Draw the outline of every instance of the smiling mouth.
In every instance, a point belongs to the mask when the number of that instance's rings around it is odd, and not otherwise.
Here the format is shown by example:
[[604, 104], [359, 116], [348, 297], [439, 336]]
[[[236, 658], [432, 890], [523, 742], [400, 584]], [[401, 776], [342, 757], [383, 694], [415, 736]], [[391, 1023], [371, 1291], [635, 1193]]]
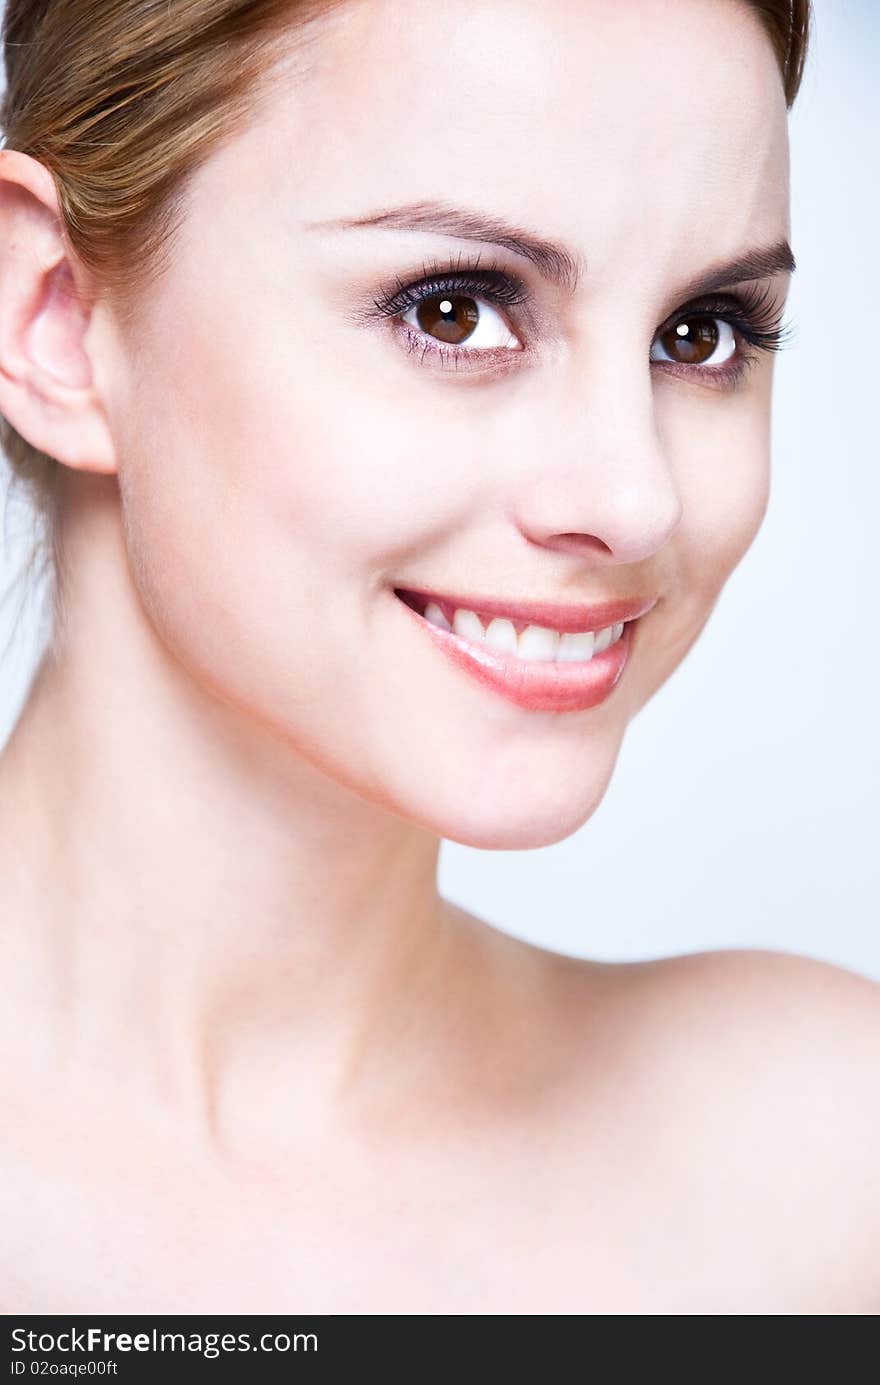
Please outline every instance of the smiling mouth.
[[[454, 634], [474, 646], [526, 662], [557, 663], [586, 663], [615, 645], [622, 638], [625, 627], [654, 602], [608, 602], [589, 607], [566, 607], [535, 603], [505, 606], [497, 601], [465, 606], [460, 598], [395, 587], [395, 595], [418, 615], [438, 629]], [[543, 611], [561, 623], [557, 625], [526, 618], [523, 611]]]

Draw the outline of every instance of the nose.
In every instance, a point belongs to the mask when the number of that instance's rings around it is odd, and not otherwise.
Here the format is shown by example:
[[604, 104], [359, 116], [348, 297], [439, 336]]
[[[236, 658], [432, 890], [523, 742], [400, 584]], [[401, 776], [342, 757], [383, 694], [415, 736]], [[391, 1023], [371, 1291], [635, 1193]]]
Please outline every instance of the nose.
[[550, 412], [534, 422], [548, 440], [530, 450], [527, 468], [514, 503], [515, 522], [528, 541], [556, 552], [565, 552], [603, 562], [634, 563], [648, 559], [664, 547], [682, 520], [682, 502], [675, 476], [657, 427], [649, 363], [623, 363], [618, 352], [611, 352], [600, 368], [575, 368], [559, 377], [551, 399], [543, 399], [539, 408]]

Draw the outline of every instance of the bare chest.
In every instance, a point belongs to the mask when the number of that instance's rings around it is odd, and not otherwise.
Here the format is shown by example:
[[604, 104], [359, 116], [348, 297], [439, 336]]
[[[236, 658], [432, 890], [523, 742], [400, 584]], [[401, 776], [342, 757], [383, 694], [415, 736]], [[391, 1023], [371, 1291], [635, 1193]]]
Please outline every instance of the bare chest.
[[214, 1177], [143, 1154], [123, 1168], [97, 1146], [91, 1167], [66, 1161], [60, 1148], [53, 1166], [11, 1169], [3, 1184], [0, 1307], [4, 1312], [75, 1313], [597, 1314], [829, 1312], [828, 1300], [811, 1307], [812, 1277], [781, 1268], [777, 1231], [746, 1198], [702, 1179], [669, 1181], [665, 1171], [646, 1160], [636, 1181], [624, 1159], [615, 1170], [611, 1161], [495, 1150], [359, 1163], [309, 1160], [267, 1177]]

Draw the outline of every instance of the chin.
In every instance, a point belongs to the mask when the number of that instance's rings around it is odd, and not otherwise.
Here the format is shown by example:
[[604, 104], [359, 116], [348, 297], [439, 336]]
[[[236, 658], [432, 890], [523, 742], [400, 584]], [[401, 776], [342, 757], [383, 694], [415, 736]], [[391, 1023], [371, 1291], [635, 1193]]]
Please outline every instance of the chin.
[[590, 819], [604, 797], [611, 770], [587, 795], [583, 783], [565, 788], [555, 784], [555, 792], [538, 792], [526, 782], [515, 797], [506, 789], [486, 787], [477, 803], [468, 803], [467, 810], [457, 816], [451, 811], [444, 822], [435, 822], [434, 829], [444, 838], [462, 845], [485, 850], [531, 850], [553, 845], [570, 837]]

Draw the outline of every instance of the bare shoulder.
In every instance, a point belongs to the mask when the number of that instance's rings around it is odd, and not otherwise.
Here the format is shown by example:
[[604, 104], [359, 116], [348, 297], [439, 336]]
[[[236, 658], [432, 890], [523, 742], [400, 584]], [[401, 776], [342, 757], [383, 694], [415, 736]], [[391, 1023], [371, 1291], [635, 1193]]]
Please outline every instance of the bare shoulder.
[[755, 1100], [772, 1099], [768, 1120], [800, 1113], [811, 1120], [817, 1149], [850, 1150], [854, 1159], [871, 1144], [876, 1156], [880, 1139], [880, 983], [840, 966], [799, 955], [771, 951], [731, 950], [680, 956], [649, 964], [635, 990], [658, 1018], [670, 1017], [666, 1031], [670, 1054], [679, 1062], [693, 1054], [698, 1061], [701, 1048], [726, 1064], [725, 1075], [755, 1093]]
[[[827, 1278], [829, 1301], [864, 1305], [852, 1311], [880, 1311], [880, 983], [846, 968], [791, 953], [755, 950], [726, 950], [599, 967], [566, 959], [560, 980], [572, 999], [580, 998], [585, 1051], [596, 1025], [589, 1012], [600, 996], [621, 1062], [619, 1073], [647, 1125], [655, 1117], [672, 1158], [688, 1161], [695, 1146], [716, 1174], [732, 1211], [746, 1223], [754, 1212], [762, 1221], [753, 1234], [771, 1237], [783, 1259]], [[692, 1188], [711, 1176], [691, 1167]]]
[[817, 1101], [823, 1085], [838, 1105], [848, 1098], [853, 1104], [852, 1118], [880, 1134], [880, 985], [869, 977], [837, 965], [804, 956], [777, 951], [742, 949], [690, 954], [636, 964], [629, 985], [653, 1017], [670, 1020], [665, 1033], [676, 1057], [694, 1049], [694, 1040], [709, 1041], [714, 1051], [748, 1066], [753, 1079], [763, 1072], [771, 1083], [784, 1076], [791, 1100], [802, 1094]]
[[619, 994], [622, 1013], [662, 1062], [670, 1062], [683, 1079], [689, 1072], [697, 1082], [710, 1072], [741, 1099], [769, 1103], [763, 1113], [769, 1124], [800, 1114], [810, 1125], [817, 1150], [849, 1152], [854, 1160], [871, 1146], [876, 1160], [880, 1138], [880, 983], [841, 966], [781, 951], [741, 949], [689, 954], [649, 961], [611, 966], [608, 985]]
[[723, 1020], [722, 1034], [747, 1044], [762, 1041], [771, 1031], [790, 1055], [796, 1057], [820, 1034], [824, 1045], [874, 1044], [875, 1058], [880, 1040], [880, 983], [845, 967], [797, 954], [771, 950], [733, 949], [678, 955], [645, 962], [615, 964], [614, 969], [625, 984], [628, 976], [643, 1001], [651, 999], [662, 1008], [683, 1006], [695, 1021], [702, 1016], [716, 1024]]

